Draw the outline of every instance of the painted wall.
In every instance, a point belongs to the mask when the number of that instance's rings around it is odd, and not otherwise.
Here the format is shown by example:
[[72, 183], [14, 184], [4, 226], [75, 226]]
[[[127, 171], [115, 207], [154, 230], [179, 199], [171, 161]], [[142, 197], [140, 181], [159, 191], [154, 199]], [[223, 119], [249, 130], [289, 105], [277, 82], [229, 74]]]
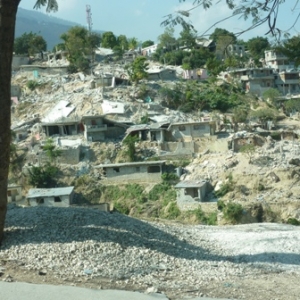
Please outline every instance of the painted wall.
[[[67, 196], [68, 195], [57, 197], [61, 200], [60, 202], [56, 202], [54, 197], [35, 198], [28, 199], [31, 206], [35, 206], [60, 207], [69, 207], [72, 202], [74, 193], [73, 195], [73, 192], [71, 195]], [[44, 203], [41, 203], [42, 202]]]

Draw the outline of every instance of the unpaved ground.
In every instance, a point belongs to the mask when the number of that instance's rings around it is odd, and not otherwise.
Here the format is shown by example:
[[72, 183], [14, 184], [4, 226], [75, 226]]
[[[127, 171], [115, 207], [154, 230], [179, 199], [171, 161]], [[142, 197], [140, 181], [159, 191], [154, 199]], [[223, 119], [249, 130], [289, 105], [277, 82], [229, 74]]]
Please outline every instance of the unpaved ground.
[[193, 226], [176, 223], [156, 222], [146, 222], [115, 213], [111, 214], [92, 209], [82, 208], [57, 208], [38, 207], [34, 208], [11, 208], [8, 212], [5, 238], [0, 251], [0, 265], [1, 279], [38, 283], [73, 285], [91, 288], [118, 289], [145, 291], [150, 287], [167, 295], [171, 299], [180, 299], [202, 295], [235, 299], [297, 299], [300, 292], [300, 228], [289, 225], [265, 223], [222, 227], [197, 225]]

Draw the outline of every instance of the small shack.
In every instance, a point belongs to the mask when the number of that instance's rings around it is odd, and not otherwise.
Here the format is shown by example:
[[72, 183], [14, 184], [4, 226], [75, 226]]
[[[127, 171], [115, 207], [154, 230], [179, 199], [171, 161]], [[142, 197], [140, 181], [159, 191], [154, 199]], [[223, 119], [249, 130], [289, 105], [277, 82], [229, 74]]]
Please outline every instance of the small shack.
[[39, 188], [31, 189], [29, 190], [26, 198], [31, 206], [36, 206], [40, 205], [44, 206], [67, 207], [71, 205], [72, 203], [74, 195], [74, 186], [69, 186], [71, 187], [49, 188]]
[[14, 202], [22, 200], [22, 187], [19, 185], [8, 185], [7, 190], [7, 198], [8, 202]]
[[165, 169], [165, 161], [146, 161], [142, 162], [130, 162], [114, 164], [103, 164], [94, 168], [99, 168], [103, 170], [103, 173], [106, 179], [122, 181], [148, 181], [146, 182], [152, 181], [156, 182], [161, 180], [161, 176]]
[[186, 203], [200, 202], [204, 202], [206, 193], [207, 191], [207, 181], [203, 180], [198, 180], [200, 181], [183, 181], [178, 183], [175, 187], [177, 190], [177, 202]]

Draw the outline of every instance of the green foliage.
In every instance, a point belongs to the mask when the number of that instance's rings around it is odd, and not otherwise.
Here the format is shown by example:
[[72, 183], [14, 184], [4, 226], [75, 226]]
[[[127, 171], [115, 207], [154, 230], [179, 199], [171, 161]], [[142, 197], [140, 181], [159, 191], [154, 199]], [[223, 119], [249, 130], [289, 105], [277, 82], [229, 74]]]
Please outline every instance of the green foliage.
[[161, 176], [162, 180], [165, 182], [177, 182], [179, 181], [179, 177], [174, 173], [163, 173]]
[[102, 35], [102, 39], [101, 44], [102, 47], [107, 48], [113, 49], [117, 44], [117, 39], [113, 32], [109, 31], [108, 32], [104, 32]]
[[229, 221], [234, 224], [238, 224], [241, 219], [243, 214], [243, 209], [242, 205], [237, 203], [230, 202], [223, 208], [223, 212], [224, 218], [228, 221]]
[[170, 202], [164, 215], [167, 219], [171, 219], [172, 220], [178, 218], [181, 214], [181, 212], [176, 203], [177, 202]]
[[258, 191], [262, 191], [265, 190], [265, 186], [261, 183], [258, 183], [257, 189]]
[[50, 138], [49, 137], [46, 141], [45, 145], [43, 146], [43, 150], [44, 150], [51, 163], [54, 163], [57, 157], [61, 156], [61, 150], [56, 148], [55, 144], [54, 146], [54, 141]]
[[85, 28], [80, 26], [76, 26], [70, 28], [66, 33], [62, 34], [60, 38], [63, 40], [64, 47], [67, 52], [68, 50], [68, 58], [70, 62], [70, 66], [67, 72], [72, 73], [76, 70], [76, 71], [80, 70], [81, 71], [87, 71], [89, 67], [89, 61], [87, 57], [93, 54], [95, 48], [99, 46], [101, 39], [100, 35], [96, 33], [91, 33]]
[[[119, 37], [118, 35], [117, 42], [117, 46], [123, 51], [128, 50], [128, 46], [129, 48], [127, 37], [124, 35], [120, 35]], [[113, 50], [115, 48], [114, 46]]]
[[231, 32], [225, 29], [221, 28], [215, 28], [214, 32], [208, 37], [216, 42], [217, 42], [221, 39], [225, 37], [229, 37], [230, 38], [231, 44], [235, 44], [237, 39], [234, 33]]
[[273, 139], [279, 141], [281, 140], [281, 132], [275, 131], [273, 132], [271, 132], [270, 135], [272, 138]]
[[216, 225], [217, 225], [217, 212], [212, 212], [208, 215], [206, 224], [209, 225], [213, 226]]
[[148, 124], [149, 122], [149, 118], [148, 114], [146, 114], [142, 116], [140, 122], [140, 124]]
[[234, 190], [235, 183], [234, 182], [232, 176], [232, 174], [229, 174], [229, 175], [226, 182], [222, 184], [219, 190], [214, 192], [215, 196], [219, 198], [224, 196], [229, 192]]
[[217, 206], [218, 210], [223, 211], [223, 209], [224, 209], [226, 205], [225, 205], [224, 201], [220, 200], [217, 201]]
[[204, 213], [200, 205], [199, 207], [191, 212], [201, 224], [208, 225], [216, 225], [217, 223], [217, 214], [216, 212], [212, 212], [207, 215]]
[[151, 40], [147, 40], [142, 43], [142, 48], [144, 48], [154, 45], [154, 41]]
[[[160, 183], [162, 184], [157, 184], [150, 190], [149, 195], [149, 200], [154, 201], [159, 200], [165, 193], [165, 192], [169, 191], [172, 187], [167, 183]], [[176, 194], [175, 197], [176, 199]]]
[[293, 225], [296, 226], [300, 226], [300, 221], [295, 218], [290, 218], [287, 220], [287, 224]]
[[48, 162], [43, 166], [34, 166], [32, 167], [28, 170], [29, 174], [29, 184], [38, 188], [47, 188], [54, 187], [56, 186], [56, 182], [55, 178], [58, 173], [58, 168], [52, 165]]
[[263, 92], [263, 96], [264, 100], [268, 100], [274, 105], [278, 104], [276, 102], [276, 101], [281, 94], [278, 90], [274, 88], [271, 88]]
[[285, 113], [289, 114], [295, 112], [299, 112], [300, 110], [300, 99], [291, 99], [287, 101], [284, 104], [284, 109]]
[[115, 201], [114, 204], [114, 209], [118, 211], [119, 213], [123, 214], [128, 215], [130, 211], [130, 209], [127, 204], [123, 201]]
[[35, 80], [28, 80], [26, 84], [27, 88], [32, 91], [36, 89], [39, 85], [39, 83]]
[[249, 163], [251, 163], [251, 161], [255, 153], [256, 148], [255, 147], [253, 144], [247, 144], [243, 145], [240, 149], [240, 152], [244, 155], [249, 159]]
[[300, 44], [300, 37], [297, 35], [294, 36], [284, 41], [282, 45], [278, 46], [276, 50], [277, 53], [281, 53], [286, 56], [292, 61], [294, 62], [296, 67], [300, 65], [300, 56], [299, 52]]
[[251, 117], [256, 118], [257, 118], [263, 123], [265, 123], [267, 121], [275, 121], [278, 113], [277, 112], [276, 110], [269, 108], [262, 108], [251, 112]]
[[128, 160], [132, 162], [135, 161], [136, 150], [135, 147], [135, 143], [139, 141], [138, 137], [129, 135], [123, 140], [123, 144], [127, 147], [126, 155], [127, 154], [129, 158], [130, 159]]
[[265, 54], [264, 51], [270, 48], [270, 45], [268, 39], [265, 37], [261, 37], [257, 36], [257, 37], [252, 38], [247, 41], [246, 46], [251, 56], [254, 60], [257, 65], [259, 61], [259, 59], [264, 58]]
[[35, 33], [29, 32], [31, 33], [25, 33], [21, 36], [15, 39], [14, 44], [14, 52], [17, 54], [24, 54], [33, 55], [42, 51], [46, 51], [47, 49], [47, 44], [43, 37], [42, 36]]
[[138, 56], [140, 57], [136, 57], [132, 63], [128, 65], [125, 66], [125, 68], [129, 76], [131, 82], [135, 83], [135, 84], [139, 82], [140, 80], [148, 78], [148, 74], [146, 71], [148, 68], [147, 58], [143, 56]]

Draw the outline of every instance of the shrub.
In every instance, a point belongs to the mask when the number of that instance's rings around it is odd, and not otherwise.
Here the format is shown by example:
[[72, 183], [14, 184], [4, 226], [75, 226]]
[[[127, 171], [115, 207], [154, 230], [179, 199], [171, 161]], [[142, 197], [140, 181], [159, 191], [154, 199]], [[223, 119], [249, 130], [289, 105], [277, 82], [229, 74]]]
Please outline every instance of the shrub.
[[220, 200], [217, 201], [217, 206], [218, 210], [223, 211], [223, 209], [224, 209], [226, 205], [225, 205], [224, 201]]
[[201, 207], [199, 206], [198, 208], [193, 211], [194, 215], [196, 216], [197, 220], [203, 224], [206, 224], [207, 222], [207, 218]]
[[241, 204], [233, 203], [234, 202], [229, 202], [223, 209], [224, 218], [234, 224], [238, 223], [241, 220], [243, 212], [243, 208]]
[[261, 183], [259, 183], [257, 189], [258, 191], [262, 191], [265, 190], [265, 186]]
[[172, 187], [169, 184], [165, 183], [160, 183], [162, 184], [157, 184], [150, 190], [149, 195], [149, 200], [155, 201], [160, 199], [161, 196], [165, 194], [165, 192], [169, 190]]
[[119, 213], [123, 214], [128, 215], [130, 211], [130, 209], [126, 204], [124, 201], [116, 201], [115, 203], [114, 201], [114, 205], [115, 211], [116, 209]]
[[168, 207], [167, 210], [165, 217], [168, 219], [175, 219], [180, 216], [181, 212], [176, 203], [177, 202], [171, 202]]
[[173, 181], [177, 182], [179, 179], [179, 177], [174, 173], [163, 173], [161, 176], [162, 180], [165, 182]]
[[29, 80], [28, 82], [27, 80], [26, 86], [32, 91], [39, 86], [39, 83], [37, 81], [33, 80]]
[[214, 226], [212, 225], [217, 225], [217, 212], [211, 212], [208, 216], [206, 224], [209, 225]]
[[290, 218], [287, 220], [287, 224], [293, 225], [296, 226], [300, 226], [300, 221], [294, 218]]

